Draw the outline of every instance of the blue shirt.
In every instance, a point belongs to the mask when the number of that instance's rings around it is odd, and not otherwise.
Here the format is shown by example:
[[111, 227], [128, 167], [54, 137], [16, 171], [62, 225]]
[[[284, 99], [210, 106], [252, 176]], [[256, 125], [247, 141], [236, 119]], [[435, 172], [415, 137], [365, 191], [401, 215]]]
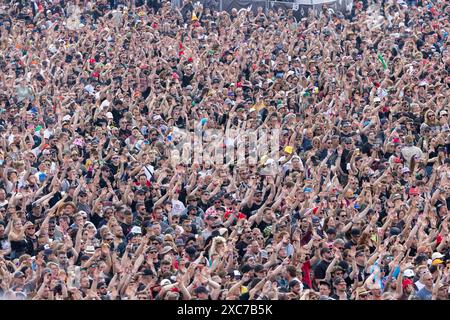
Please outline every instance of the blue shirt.
[[421, 300], [432, 300], [432, 292], [430, 291], [425, 287], [424, 286], [417, 294], [417, 295], [420, 299]]

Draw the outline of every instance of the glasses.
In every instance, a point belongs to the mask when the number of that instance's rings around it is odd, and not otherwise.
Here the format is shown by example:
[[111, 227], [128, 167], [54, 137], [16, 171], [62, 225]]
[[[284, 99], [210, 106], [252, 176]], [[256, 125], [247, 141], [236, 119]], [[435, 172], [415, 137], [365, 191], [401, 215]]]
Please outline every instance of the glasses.
[[152, 245], [159, 245], [159, 242], [152, 242]]

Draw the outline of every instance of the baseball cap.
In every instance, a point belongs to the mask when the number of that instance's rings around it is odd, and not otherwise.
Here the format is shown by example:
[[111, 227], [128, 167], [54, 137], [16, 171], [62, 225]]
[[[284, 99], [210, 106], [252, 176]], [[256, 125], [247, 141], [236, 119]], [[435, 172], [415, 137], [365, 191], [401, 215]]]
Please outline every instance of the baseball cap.
[[253, 271], [253, 267], [251, 267], [251, 266], [247, 264], [243, 266], [241, 270], [243, 274], [250, 272], [252, 269]]
[[198, 286], [200, 287], [197, 287], [194, 291], [196, 295], [204, 293], [202, 294], [209, 294], [209, 292], [207, 288], [203, 286]]
[[396, 200], [401, 199], [401, 195], [399, 194], [394, 194], [392, 198], [392, 200]]
[[141, 234], [142, 232], [141, 227], [137, 226], [133, 226], [130, 232], [130, 233], [137, 234]]
[[172, 282], [168, 279], [164, 279], [160, 282], [160, 286], [164, 286], [172, 284], [170, 283]]
[[254, 271], [256, 272], [260, 272], [265, 270], [264, 266], [261, 264], [257, 264], [256, 266], [255, 264]]
[[170, 246], [166, 246], [162, 249], [161, 254], [165, 254], [171, 251], [172, 250], [174, 249]]
[[391, 236], [400, 234], [401, 232], [401, 230], [399, 228], [395, 227], [391, 227], [390, 232], [390, 234]]
[[185, 244], [183, 240], [184, 239], [179, 238], [175, 240], [175, 244], [177, 247], [180, 246], [184, 246]]
[[439, 252], [434, 252], [432, 255], [431, 259], [433, 260], [437, 259], [441, 259], [445, 257], [444, 255]]
[[341, 277], [336, 277], [333, 282], [334, 285], [337, 285], [343, 282], [345, 282], [345, 280]]
[[401, 171], [402, 173], [402, 174], [411, 172], [409, 168], [407, 167], [403, 167]]
[[360, 229], [356, 228], [353, 228], [351, 231], [351, 235], [354, 236], [359, 236], [361, 233]]
[[411, 269], [406, 269], [403, 274], [403, 276], [408, 278], [413, 277], [414, 277], [415, 274], [413, 270]]
[[402, 283], [403, 288], [405, 288], [409, 285], [413, 285], [413, 281], [410, 279], [404, 279]]

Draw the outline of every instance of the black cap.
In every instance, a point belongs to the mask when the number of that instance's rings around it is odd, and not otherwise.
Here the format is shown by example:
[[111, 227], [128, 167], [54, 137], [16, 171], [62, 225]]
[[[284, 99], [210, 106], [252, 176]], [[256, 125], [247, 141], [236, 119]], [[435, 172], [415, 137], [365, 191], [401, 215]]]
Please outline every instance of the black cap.
[[152, 276], [153, 274], [153, 273], [151, 269], [146, 268], [146, 269], [143, 270], [143, 275], [146, 276]]
[[257, 272], [261, 272], [265, 270], [264, 266], [261, 264], [257, 264], [256, 266], [255, 264], [254, 271]]
[[247, 273], [253, 270], [254, 268], [247, 264], [243, 266], [241, 270], [243, 274]]
[[320, 255], [322, 256], [323, 254], [331, 252], [329, 251], [331, 250], [327, 247], [323, 247], [320, 251]]
[[361, 233], [360, 229], [356, 228], [353, 228], [351, 231], [351, 235], [354, 236], [359, 236]]
[[401, 230], [400, 229], [396, 227], [392, 227], [390, 230], [390, 234], [391, 236], [400, 234], [401, 232]]
[[337, 285], [342, 282], [345, 282], [344, 278], [340, 277], [336, 277], [333, 282], [335, 286], [336, 285]]
[[196, 254], [197, 250], [196, 251], [195, 247], [191, 246], [188, 247], [187, 248], [186, 246], [185, 251], [188, 255], [193, 256]]
[[197, 287], [194, 291], [196, 295], [203, 293], [205, 294], [209, 294], [209, 292], [207, 288], [203, 286], [198, 286], [200, 287]]

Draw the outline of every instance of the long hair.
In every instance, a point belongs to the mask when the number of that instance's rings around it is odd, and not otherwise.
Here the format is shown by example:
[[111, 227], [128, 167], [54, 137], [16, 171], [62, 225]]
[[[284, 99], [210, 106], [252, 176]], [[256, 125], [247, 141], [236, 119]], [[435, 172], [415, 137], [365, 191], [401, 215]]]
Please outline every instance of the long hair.
[[209, 257], [211, 257], [213, 255], [219, 253], [215, 250], [217, 249], [217, 244], [220, 243], [224, 244], [226, 243], [226, 239], [220, 236], [219, 236], [212, 238], [212, 243], [209, 252]]

